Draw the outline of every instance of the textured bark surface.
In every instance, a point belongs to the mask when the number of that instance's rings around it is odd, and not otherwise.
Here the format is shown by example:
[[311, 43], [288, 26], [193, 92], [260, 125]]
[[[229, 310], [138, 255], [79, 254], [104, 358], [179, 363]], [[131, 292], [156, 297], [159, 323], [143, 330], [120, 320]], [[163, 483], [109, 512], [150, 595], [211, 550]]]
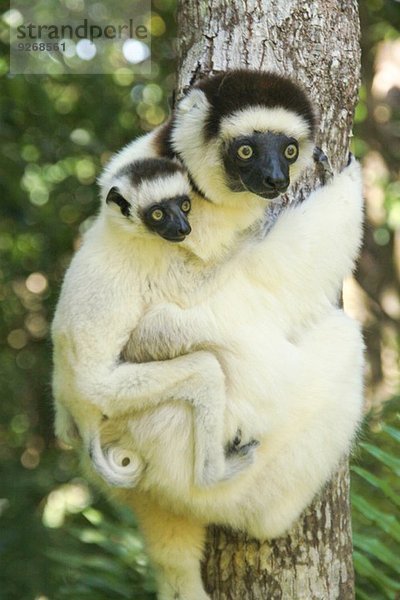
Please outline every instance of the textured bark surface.
[[300, 81], [315, 102], [321, 116], [319, 142], [327, 149], [336, 167], [340, 164], [347, 149], [359, 82], [360, 57], [358, 9], [356, 0], [314, 0], [308, 3], [301, 0], [179, 0], [178, 7], [178, 88], [182, 89], [202, 74], [220, 71], [229, 68], [246, 67], [276, 71], [291, 76]]
[[263, 544], [249, 539], [242, 535], [214, 527], [209, 529], [207, 553], [203, 567], [204, 577], [212, 597], [219, 600], [310, 600], [314, 599], [329, 600], [349, 600], [354, 598], [354, 586], [349, 498], [349, 481], [347, 465], [343, 466], [319, 499], [314, 503], [294, 527], [288, 536]]
[[[356, 0], [314, 0], [308, 3], [298, 0], [180, 0], [178, 8], [178, 92], [204, 74], [229, 68], [246, 67], [276, 71], [298, 80], [309, 93], [320, 113], [320, 127], [317, 142], [328, 154], [334, 167], [338, 170], [346, 163], [349, 139], [359, 83], [360, 52], [359, 45], [359, 24]], [[215, 600], [268, 600], [273, 599], [296, 600], [351, 600], [354, 596], [348, 476], [347, 465], [343, 465], [319, 499], [306, 512], [287, 537], [263, 544], [249, 540], [240, 535], [217, 528], [210, 528], [207, 553], [204, 565], [204, 577], [207, 588]], [[316, 173], [309, 173], [293, 191], [298, 197], [318, 183]]]

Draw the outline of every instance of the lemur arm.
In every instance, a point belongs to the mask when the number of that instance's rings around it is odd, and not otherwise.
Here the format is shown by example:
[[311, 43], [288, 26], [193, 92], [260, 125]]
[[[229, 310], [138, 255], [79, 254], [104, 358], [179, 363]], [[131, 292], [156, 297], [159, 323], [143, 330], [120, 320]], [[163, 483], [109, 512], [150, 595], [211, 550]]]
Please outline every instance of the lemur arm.
[[362, 234], [363, 204], [360, 167], [354, 157], [348, 166], [340, 173], [334, 176], [330, 182], [310, 194], [309, 198], [302, 203], [285, 211], [263, 241], [254, 248], [250, 268], [255, 268], [255, 275], [266, 282], [272, 293], [279, 289], [289, 288], [292, 303], [296, 303], [296, 297], [315, 302], [316, 297], [322, 294], [331, 301], [335, 301], [340, 290], [343, 278], [351, 272], [360, 247]]
[[[183, 400], [188, 402], [199, 409], [204, 409], [206, 403], [210, 403], [209, 411], [214, 406], [220, 408], [224, 389], [223, 380], [223, 374], [215, 357], [207, 352], [201, 351], [167, 360], [136, 364], [132, 363], [118, 363], [117, 357], [114, 366], [101, 364], [101, 357], [97, 356], [95, 368], [95, 373], [89, 375], [86, 366], [78, 378], [78, 387], [81, 393], [94, 404], [99, 407], [105, 417], [110, 418], [118, 417], [133, 412], [145, 410], [173, 400]], [[210, 394], [217, 396], [211, 401]]]
[[[64, 380], [63, 398], [73, 391], [74, 402], [89, 403], [96, 406], [106, 418], [111, 418], [155, 407], [171, 401], [184, 401], [193, 407], [195, 460], [194, 471], [195, 482], [199, 485], [206, 485], [220, 479], [225, 471], [225, 461], [223, 443], [223, 416], [225, 401], [224, 379], [222, 371], [217, 360], [212, 354], [205, 352], [197, 352], [169, 360], [138, 364], [118, 362], [120, 333], [114, 329], [114, 337], [107, 336], [105, 352], [91, 344], [85, 352], [78, 352], [72, 368], [74, 382]], [[65, 343], [63, 357], [56, 361], [55, 375], [59, 379], [58, 388], [62, 385], [62, 372], [57, 375], [57, 364], [62, 371], [65, 365]], [[116, 351], [112, 364], [110, 360], [112, 341]], [[74, 344], [75, 348], [82, 347], [82, 343]], [[93, 316], [93, 322], [102, 323]]]

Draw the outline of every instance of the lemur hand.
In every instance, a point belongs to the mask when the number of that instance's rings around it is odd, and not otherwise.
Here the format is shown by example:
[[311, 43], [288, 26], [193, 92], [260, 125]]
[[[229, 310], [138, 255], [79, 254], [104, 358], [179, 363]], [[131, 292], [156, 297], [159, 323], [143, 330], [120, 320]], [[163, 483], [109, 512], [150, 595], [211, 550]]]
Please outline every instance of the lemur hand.
[[326, 154], [319, 147], [315, 147], [313, 153], [313, 157], [315, 162], [321, 167], [322, 171], [322, 179], [324, 184], [328, 184], [334, 175], [332, 167], [328, 158]]
[[258, 440], [253, 439], [246, 443], [242, 444], [241, 432], [239, 428], [233, 441], [228, 443], [225, 447], [226, 469], [223, 480], [227, 480], [244, 470], [254, 462], [256, 449], [260, 443]]

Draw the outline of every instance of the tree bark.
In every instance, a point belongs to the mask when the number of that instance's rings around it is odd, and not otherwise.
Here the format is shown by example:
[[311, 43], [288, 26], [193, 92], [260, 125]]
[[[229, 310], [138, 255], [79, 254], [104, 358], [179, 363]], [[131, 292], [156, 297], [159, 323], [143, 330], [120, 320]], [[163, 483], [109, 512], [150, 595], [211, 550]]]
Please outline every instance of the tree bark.
[[[317, 143], [328, 155], [334, 168], [339, 170], [346, 163], [353, 116], [359, 83], [360, 58], [358, 9], [356, 0], [315, 0], [309, 3], [297, 0], [178, 0], [178, 93], [202, 75], [239, 67], [269, 70], [288, 75], [300, 82], [311, 97], [321, 117]], [[214, 600], [315, 600], [349, 600], [354, 598], [348, 468], [345, 462], [329, 485], [293, 528], [287, 537], [261, 544], [238, 534], [215, 527], [210, 528], [203, 572], [206, 587]], [[297, 199], [318, 184], [317, 175], [309, 172], [292, 193]]]

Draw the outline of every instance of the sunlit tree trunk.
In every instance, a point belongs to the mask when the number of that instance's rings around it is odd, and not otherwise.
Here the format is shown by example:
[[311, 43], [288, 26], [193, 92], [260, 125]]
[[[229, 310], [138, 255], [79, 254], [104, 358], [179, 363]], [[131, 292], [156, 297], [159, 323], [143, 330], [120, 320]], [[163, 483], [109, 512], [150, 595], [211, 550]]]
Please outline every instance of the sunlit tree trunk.
[[[359, 46], [359, 24], [356, 0], [314, 0], [308, 3], [301, 0], [180, 0], [178, 6], [178, 92], [204, 74], [237, 67], [272, 70], [289, 75], [301, 82], [310, 95], [320, 115], [320, 126], [317, 142], [328, 154], [334, 167], [339, 170], [346, 162], [353, 115], [359, 82], [360, 51]], [[214, 527], [209, 530], [208, 546], [204, 566], [204, 577], [207, 589], [215, 600], [270, 600], [274, 599], [297, 600], [351, 600], [354, 596], [354, 586], [347, 463], [343, 465], [329, 485], [293, 528], [289, 535], [270, 543], [260, 544], [235, 533]], [[296, 192], [297, 197], [317, 184], [317, 176], [310, 173], [307, 180], [302, 181]]]

